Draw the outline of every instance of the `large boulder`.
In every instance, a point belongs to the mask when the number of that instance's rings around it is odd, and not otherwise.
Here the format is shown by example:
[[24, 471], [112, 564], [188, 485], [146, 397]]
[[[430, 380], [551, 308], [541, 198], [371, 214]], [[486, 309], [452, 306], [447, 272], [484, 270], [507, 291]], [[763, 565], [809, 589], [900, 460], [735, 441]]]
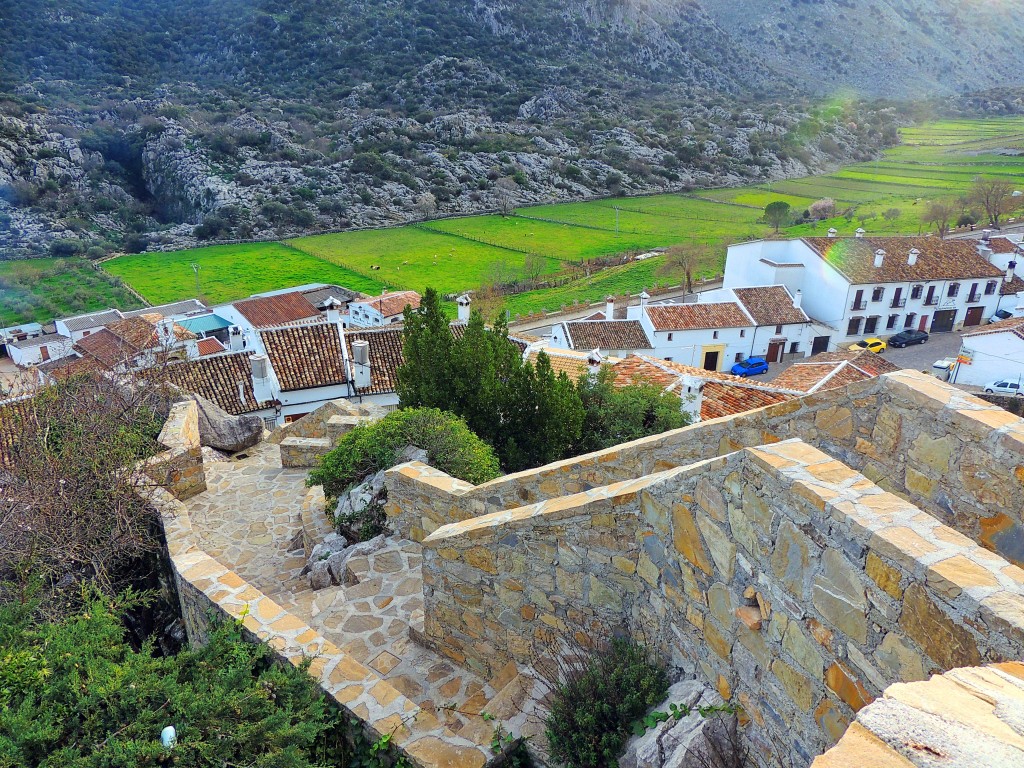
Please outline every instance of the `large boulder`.
[[202, 446], [206, 446], [230, 453], [235, 453], [256, 445], [262, 439], [264, 426], [261, 417], [249, 414], [234, 416], [225, 411], [214, 403], [199, 396], [192, 396], [198, 407], [200, 442]]

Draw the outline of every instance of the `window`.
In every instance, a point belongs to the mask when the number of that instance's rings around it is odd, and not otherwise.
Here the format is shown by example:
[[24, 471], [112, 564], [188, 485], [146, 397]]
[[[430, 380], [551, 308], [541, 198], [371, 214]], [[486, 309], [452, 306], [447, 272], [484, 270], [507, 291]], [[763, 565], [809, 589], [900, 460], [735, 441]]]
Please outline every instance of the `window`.
[[713, 339], [718, 339], [719, 337], [719, 331], [715, 330], [714, 332], [713, 330]]
[[881, 301], [884, 295], [885, 287], [874, 287], [872, 294], [872, 301], [877, 302]]
[[890, 315], [887, 320], [886, 329], [890, 330], [895, 328], [899, 318], [899, 315]]
[[83, 337], [90, 335], [91, 331], [87, 330], [83, 332]]
[[864, 335], [871, 334], [876, 332], [879, 316], [874, 316], [866, 319], [864, 326]]
[[775, 330], [775, 334], [777, 335], [781, 335], [783, 331], [783, 325], [776, 325]]
[[670, 355], [669, 357], [664, 357], [665, 361], [669, 361], [669, 362], [673, 361], [673, 359]]
[[672, 341], [673, 339], [673, 333], [669, 332], [667, 335], [667, 341]]
[[862, 320], [863, 319], [859, 317], [855, 317], [850, 319], [848, 327], [847, 335], [852, 336], [859, 334]]
[[790, 346], [790, 354], [795, 354], [799, 352], [799, 342], [793, 341]]
[[955, 297], [959, 294], [960, 284], [955, 282], [949, 284], [947, 292], [947, 297]]
[[920, 299], [922, 295], [923, 291], [923, 285], [914, 285], [911, 290], [911, 299]]
[[910, 313], [906, 316], [904, 324], [904, 328], [912, 328], [916, 314], [914, 313]]
[[741, 338], [745, 337], [745, 329], [740, 329], [739, 334], [739, 335]]
[[985, 295], [991, 295], [995, 294], [997, 286], [997, 281], [987, 281], [985, 289]]
[[735, 355], [734, 362], [738, 363], [742, 361], [743, 357], [743, 353], [736, 353]]

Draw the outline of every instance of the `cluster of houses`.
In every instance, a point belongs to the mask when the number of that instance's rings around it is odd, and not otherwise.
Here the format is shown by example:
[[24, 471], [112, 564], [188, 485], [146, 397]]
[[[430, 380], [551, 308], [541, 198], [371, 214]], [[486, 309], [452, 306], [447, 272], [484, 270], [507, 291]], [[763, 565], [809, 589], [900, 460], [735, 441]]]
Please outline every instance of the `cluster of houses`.
[[[866, 336], [888, 336], [905, 329], [964, 332], [964, 344], [976, 343], [975, 370], [989, 347], [994, 361], [1014, 350], [1024, 361], [1024, 281], [1014, 273], [1020, 242], [1006, 238], [948, 241], [931, 238], [837, 238], [832, 231], [828, 237], [746, 243], [730, 247], [722, 286], [679, 303], [657, 302], [641, 293], [639, 305], [616, 309], [613, 300], [591, 317], [554, 324], [547, 338], [511, 334], [526, 360], [535, 360], [543, 349], [555, 369], [576, 378], [609, 366], [616, 384], [648, 383], [680, 395], [693, 422], [726, 416], [881, 374], [896, 367], [873, 352], [848, 350], [849, 344]], [[0, 336], [13, 362], [45, 379], [84, 369], [120, 373], [161, 367], [170, 381], [212, 401], [231, 414], [258, 414], [270, 428], [299, 418], [331, 400], [345, 398], [392, 408], [397, 406], [396, 373], [403, 360], [402, 318], [406, 307], [418, 308], [421, 296], [409, 290], [370, 298], [337, 285], [313, 284], [258, 295], [210, 308], [195, 299], [129, 312], [111, 310], [57, 320], [51, 328], [5, 329]], [[730, 374], [734, 364], [752, 357], [793, 363], [770, 384]], [[459, 298], [457, 326], [468, 319], [472, 301], [467, 295]], [[987, 324], [1000, 311], [1010, 318]]]

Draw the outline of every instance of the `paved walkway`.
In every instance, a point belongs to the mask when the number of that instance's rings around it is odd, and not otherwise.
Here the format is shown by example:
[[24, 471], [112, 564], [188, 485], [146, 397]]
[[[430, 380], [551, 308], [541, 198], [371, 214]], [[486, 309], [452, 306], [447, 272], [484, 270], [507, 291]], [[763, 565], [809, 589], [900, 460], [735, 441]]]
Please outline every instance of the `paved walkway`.
[[486, 743], [496, 724], [479, 716], [482, 710], [494, 715], [506, 728], [518, 734], [536, 732], [540, 721], [519, 711], [523, 683], [513, 666], [488, 682], [414, 641], [413, 636], [422, 630], [423, 604], [420, 545], [393, 537], [378, 552], [349, 559], [347, 585], [312, 591], [301, 571], [306, 562], [302, 544], [300, 511], [305, 491], [306, 470], [281, 469], [279, 446], [262, 442], [244, 459], [206, 464], [208, 490], [186, 502], [199, 543], [207, 552], [359, 662], [375, 670], [405, 696], [439, 717], [453, 732]]

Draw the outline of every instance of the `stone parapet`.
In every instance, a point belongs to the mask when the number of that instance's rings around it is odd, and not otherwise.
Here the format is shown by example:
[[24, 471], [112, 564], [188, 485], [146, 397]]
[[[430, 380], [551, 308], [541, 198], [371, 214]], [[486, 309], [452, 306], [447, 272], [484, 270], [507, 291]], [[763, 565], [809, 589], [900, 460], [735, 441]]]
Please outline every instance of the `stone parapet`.
[[623, 628], [652, 644], [681, 672], [698, 675], [738, 701], [750, 719], [747, 734], [762, 765], [803, 765], [838, 740], [855, 714], [891, 684], [962, 666], [1018, 658], [1024, 645], [1024, 571], [802, 440], [790, 440], [442, 526], [424, 538], [424, 635], [428, 643], [454, 661], [486, 675], [511, 661], [525, 667], [548, 651], [554, 636], [604, 637]]
[[315, 467], [318, 463], [319, 459], [330, 451], [332, 447], [327, 438], [287, 437], [280, 442], [280, 452], [282, 466], [288, 468], [308, 468]]
[[143, 463], [142, 470], [159, 488], [165, 489], [175, 497], [182, 500], [190, 498], [206, 490], [206, 483], [200, 439], [197, 404], [192, 399], [174, 404], [158, 438], [158, 442], [168, 449]]

